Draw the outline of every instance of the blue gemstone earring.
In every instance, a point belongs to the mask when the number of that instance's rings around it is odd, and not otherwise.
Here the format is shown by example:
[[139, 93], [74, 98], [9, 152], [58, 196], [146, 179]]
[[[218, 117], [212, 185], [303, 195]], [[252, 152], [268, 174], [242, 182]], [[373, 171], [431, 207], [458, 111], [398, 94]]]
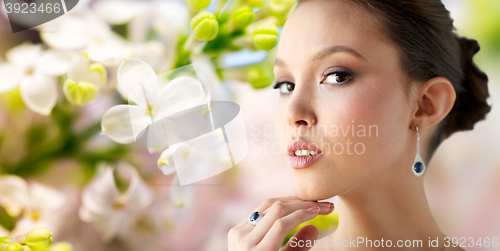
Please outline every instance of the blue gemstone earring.
[[417, 140], [416, 149], [416, 155], [412, 166], [412, 170], [415, 175], [419, 177], [420, 176], [424, 173], [425, 169], [425, 165], [420, 155], [419, 144], [419, 137], [418, 124], [416, 127]]

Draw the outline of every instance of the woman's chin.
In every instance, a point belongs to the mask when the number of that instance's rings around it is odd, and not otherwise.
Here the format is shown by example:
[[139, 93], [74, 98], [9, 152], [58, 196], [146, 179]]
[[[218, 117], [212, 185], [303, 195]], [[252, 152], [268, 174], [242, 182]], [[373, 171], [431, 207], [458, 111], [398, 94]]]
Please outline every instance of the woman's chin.
[[316, 201], [325, 200], [333, 197], [337, 195], [338, 194], [333, 193], [330, 191], [326, 191], [326, 189], [309, 185], [309, 186], [304, 187], [298, 186], [296, 186], [297, 195], [300, 199], [308, 201]]

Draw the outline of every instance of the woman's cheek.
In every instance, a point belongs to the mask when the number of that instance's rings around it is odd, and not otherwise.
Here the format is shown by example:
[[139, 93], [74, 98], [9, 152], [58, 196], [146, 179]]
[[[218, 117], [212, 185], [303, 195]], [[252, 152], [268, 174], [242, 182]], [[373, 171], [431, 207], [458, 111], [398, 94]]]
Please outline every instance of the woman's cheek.
[[287, 123], [285, 119], [284, 113], [285, 111], [285, 103], [284, 101], [281, 97], [276, 110], [275, 124], [276, 122], [276, 133], [280, 142], [280, 144], [284, 152], [286, 152], [286, 144], [288, 143], [288, 139], [290, 139], [289, 131]]
[[406, 146], [404, 139], [407, 127], [405, 119], [406, 109], [406, 97], [401, 87], [400, 83], [396, 83], [397, 87], [384, 81], [376, 83], [377, 88], [373, 88], [362, 93], [352, 102], [350, 112], [354, 118], [355, 124], [366, 128], [366, 134], [360, 133], [357, 138], [357, 142], [362, 142], [366, 148], [365, 155], [371, 161], [375, 161], [381, 166], [388, 166], [397, 161], [398, 157], [403, 153]]
[[341, 149], [340, 142], [344, 147], [344, 157], [339, 157], [344, 160], [348, 159], [361, 165], [371, 162], [383, 156], [390, 156], [398, 151], [399, 147], [394, 144], [398, 142], [397, 138], [400, 133], [400, 123], [394, 123], [395, 118], [400, 116], [400, 106], [393, 104], [401, 104], [400, 100], [394, 94], [394, 92], [384, 92], [380, 90], [367, 90], [355, 93], [357, 95], [347, 95], [342, 98], [337, 98], [335, 102], [330, 106], [330, 112], [324, 110], [321, 116], [325, 118], [324, 123], [330, 125], [336, 125], [329, 132], [329, 140], [334, 147], [336, 143], [337, 154]]

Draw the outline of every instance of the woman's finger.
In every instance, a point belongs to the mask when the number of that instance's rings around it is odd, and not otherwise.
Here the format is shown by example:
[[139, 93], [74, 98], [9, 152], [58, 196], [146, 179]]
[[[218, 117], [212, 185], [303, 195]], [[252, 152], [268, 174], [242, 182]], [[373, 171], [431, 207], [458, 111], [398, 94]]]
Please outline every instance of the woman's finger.
[[[248, 221], [248, 217], [247, 217], [231, 229], [228, 233], [228, 238], [229, 250], [237, 250], [234, 248], [239, 247], [241, 250], [241, 245], [245, 245], [249, 246], [250, 242], [248, 241], [249, 233], [254, 229], [255, 225], [250, 224]], [[290, 197], [271, 198], [266, 200], [254, 210], [256, 211], [263, 212], [271, 206], [274, 202], [279, 201], [298, 201], [301, 199], [296, 196], [288, 196]]]
[[[258, 228], [255, 224], [250, 224], [247, 219], [246, 224], [240, 227], [241, 232], [246, 234], [251, 243], [255, 245], [260, 241], [267, 232], [274, 222], [275, 220], [288, 214], [296, 210], [301, 209], [305, 209], [316, 206], [320, 206], [320, 210], [319, 214], [327, 214], [331, 212], [333, 211], [333, 204], [331, 204], [331, 208], [330, 212], [325, 209], [327, 206], [330, 207], [326, 202], [320, 203], [295, 200], [292, 200], [285, 202], [281, 200], [276, 200], [271, 206], [264, 210], [257, 210], [260, 212], [267, 215], [270, 209], [276, 212], [282, 212], [280, 213], [270, 213], [266, 219], [263, 223], [260, 222], [256, 225], [260, 226]], [[281, 209], [276, 208], [275, 205], [280, 205], [283, 204], [288, 205], [286, 209]], [[252, 232], [252, 234], [249, 233]]]
[[[289, 201], [293, 201], [297, 200], [302, 201], [299, 197], [295, 196], [287, 196], [289, 197], [285, 197], [271, 198], [267, 199], [258, 206], [254, 211], [257, 211], [262, 212], [267, 209], [274, 203], [277, 201], [284, 201], [282, 202]], [[235, 228], [241, 227], [247, 224], [248, 222], [248, 217], [247, 217], [235, 226]], [[249, 215], [254, 212], [249, 212], [251, 213]]]
[[307, 209], [313, 207], [319, 207], [320, 209], [319, 214], [325, 215], [331, 213], [334, 207], [333, 203], [327, 202], [296, 201], [287, 201], [289, 202], [275, 201], [264, 216], [255, 227], [255, 228], [250, 234], [250, 241], [255, 244], [257, 244], [261, 241], [277, 220], [298, 210], [303, 209]]
[[[281, 251], [305, 251], [310, 249], [311, 248], [306, 246], [314, 246], [314, 241], [318, 239], [319, 233], [317, 228], [313, 225], [307, 225], [299, 229], [299, 230], [289, 241], [286, 245]], [[308, 241], [312, 245], [307, 245]]]
[[283, 241], [288, 233], [292, 231], [302, 223], [306, 221], [310, 220], [314, 218], [318, 215], [319, 211], [319, 207], [313, 207], [306, 209], [300, 209], [293, 212], [283, 217], [276, 220], [270, 229], [262, 240], [258, 245], [261, 250], [279, 250]]

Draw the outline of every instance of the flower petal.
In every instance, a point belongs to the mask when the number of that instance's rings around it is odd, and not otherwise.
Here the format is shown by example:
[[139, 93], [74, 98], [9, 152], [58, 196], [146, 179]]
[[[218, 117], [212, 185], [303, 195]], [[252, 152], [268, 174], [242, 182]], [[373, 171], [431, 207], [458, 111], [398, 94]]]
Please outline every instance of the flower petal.
[[92, 45], [88, 47], [88, 52], [89, 58], [93, 61], [102, 63], [108, 66], [114, 66], [121, 63], [121, 62], [125, 56], [129, 56], [127, 49], [122, 44], [112, 40], [113, 39], [108, 39], [108, 41], [104, 44], [97, 43]]
[[101, 122], [102, 134], [109, 136], [113, 140], [122, 144], [127, 144], [131, 143], [135, 141], [134, 133], [131, 122], [129, 109], [129, 105], [118, 105], [112, 107], [108, 110], [104, 114]]
[[172, 165], [165, 165], [164, 162], [159, 161], [162, 159], [159, 159], [158, 164], [159, 167], [161, 171], [162, 171], [164, 175], [169, 175], [175, 173], [176, 170], [174, 166]]
[[130, 227], [130, 226], [132, 219], [122, 213], [116, 215], [114, 215], [107, 218], [100, 222], [98, 221], [93, 222], [93, 223], [97, 228], [101, 232], [103, 240], [104, 241], [106, 242], [110, 240], [114, 237], [118, 235], [122, 228], [127, 227], [125, 228]]
[[90, 73], [91, 81], [96, 83], [95, 84], [100, 88], [101, 88], [104, 86], [108, 79], [106, 68], [101, 64], [99, 63], [95, 63], [90, 65]]
[[62, 51], [56, 50], [48, 50], [41, 53], [40, 59], [38, 60], [36, 68], [42, 73], [52, 76], [58, 76], [68, 72], [74, 59], [74, 54], [69, 52]]
[[190, 77], [183, 76], [181, 77], [177, 77], [167, 84], [159, 94], [158, 105], [157, 103], [159, 109], [157, 117], [154, 119], [160, 119], [180, 111], [197, 106], [201, 105], [206, 103], [205, 95], [202, 88], [201, 83]]
[[[52, 234], [58, 235], [59, 226], [60, 225], [55, 222], [53, 222], [42, 219], [35, 221], [30, 217], [22, 217], [24, 218], [20, 218], [16, 223], [15, 226], [12, 230], [11, 235], [14, 236], [24, 235], [32, 229], [36, 227], [43, 227], [47, 229], [51, 229]], [[25, 251], [28, 250], [32, 250], [25, 246]]]
[[17, 176], [11, 175], [2, 175], [0, 178], [0, 205], [5, 208], [8, 214], [13, 217], [17, 217], [21, 213], [22, 209], [26, 207], [29, 202], [28, 187], [26, 182], [21, 178]]
[[88, 30], [85, 23], [82, 18], [69, 15], [65, 15], [65, 17], [53, 20], [43, 25], [41, 32], [41, 37], [44, 42], [50, 46], [57, 49], [66, 50], [82, 49], [88, 43], [90, 38]]
[[206, 99], [209, 100], [213, 99], [219, 101], [226, 100], [231, 100], [231, 96], [229, 94], [225, 85], [222, 85], [220, 80], [216, 73], [216, 69], [210, 59], [207, 55], [192, 55], [190, 58], [193, 63], [196, 67], [199, 78], [203, 80], [204, 87], [209, 90], [206, 91], [210, 97]]
[[0, 86], [0, 93], [8, 92], [9, 91], [15, 88], [20, 82], [23, 75], [21, 71], [10, 64], [8, 63], [4, 63], [0, 64], [0, 77], [1, 81]]
[[79, 216], [82, 221], [92, 223], [101, 234], [102, 234], [105, 241], [115, 236], [123, 225], [129, 220], [127, 215], [116, 209], [116, 203], [120, 195], [116, 187], [115, 180], [113, 174], [113, 168], [106, 165], [100, 165], [99, 172], [82, 192], [82, 205], [79, 210]]
[[151, 117], [149, 117], [149, 122], [148, 126], [141, 131], [136, 137], [136, 143], [141, 146], [147, 148], [150, 153], [160, 152], [164, 149], [170, 145], [186, 140], [179, 137], [180, 133], [179, 134], [180, 128], [168, 117], [161, 120], [158, 120], [151, 123]]
[[[154, 79], [146, 80], [144, 85], [140, 85], [135, 88], [132, 92], [128, 93], [128, 96], [129, 104], [138, 104], [139, 106], [146, 107], [153, 105], [153, 108], [157, 97], [157, 85], [152, 84], [154, 81], [156, 84], [156, 78]], [[150, 111], [151, 115], [155, 116], [159, 110], [157, 108], [153, 109], [150, 107], [152, 110]]]
[[[147, 97], [156, 99], [156, 95], [158, 86], [157, 79], [156, 75], [153, 69], [149, 65], [142, 61], [138, 59], [126, 58], [118, 70], [118, 84], [121, 88], [128, 96], [132, 96], [133, 93], [136, 99], [138, 94], [144, 96], [143, 92], [139, 93], [138, 90], [144, 90], [148, 93]], [[155, 100], [149, 100], [149, 103], [154, 103]], [[139, 103], [140, 100], [134, 100], [134, 102]]]
[[[77, 59], [72, 65], [71, 68], [68, 73], [68, 78], [77, 83], [81, 81], [89, 81], [90, 69], [90, 61], [88, 57], [85, 53], [81, 53]], [[97, 83], [93, 83], [96, 84], [97, 86]]]
[[20, 85], [20, 89], [22, 98], [25, 104], [32, 110], [40, 114], [45, 115], [49, 115], [56, 103], [57, 99], [57, 87], [55, 81], [51, 78], [41, 74], [36, 74], [34, 75], [26, 76], [22, 81]]
[[153, 155], [153, 154], [157, 153], [161, 153], [163, 149], [164, 148], [147, 148], [149, 154]]
[[172, 181], [172, 183], [170, 187], [170, 199], [174, 206], [179, 207], [183, 207], [193, 201], [196, 190], [196, 186], [181, 186], [178, 175], [175, 175]]
[[122, 24], [126, 23], [130, 21], [137, 15], [145, 11], [147, 6], [141, 2], [130, 1], [112, 0], [106, 1], [99, 1], [94, 4], [93, 7], [97, 15], [111, 24]]
[[97, 214], [92, 212], [88, 210], [84, 207], [80, 207], [78, 213], [81, 220], [85, 222], [91, 223], [101, 235], [104, 242], [108, 241], [119, 233], [121, 227], [126, 224], [129, 225], [129, 221], [128, 217], [122, 213], [117, 212], [105, 214]]
[[188, 145], [185, 143], [179, 143], [181, 144], [176, 144], [169, 147], [161, 153], [161, 155], [159, 159], [158, 160], [158, 166], [163, 173], [165, 175], [169, 175], [175, 172], [175, 167], [171, 157], [177, 149], [187, 149]]
[[[130, 105], [128, 106], [129, 110], [130, 122], [131, 123], [134, 136], [135, 140], [137, 141], [141, 138], [143, 138], [143, 133], [148, 133], [149, 136], [148, 130], [146, 130], [152, 122], [151, 116], [147, 115], [146, 112], [146, 108], [141, 106]], [[147, 145], [147, 143], [142, 145]], [[137, 143], [141, 144], [140, 142]]]
[[174, 1], [157, 1], [153, 2], [155, 10], [159, 13], [158, 17], [159, 16], [167, 20], [161, 22], [166, 25], [165, 30], [156, 28], [160, 34], [162, 31], [170, 33], [169, 35], [176, 34], [180, 31], [184, 31], [187, 27], [189, 29], [190, 14], [190, 10], [186, 4], [182, 2]]
[[97, 217], [101, 215], [111, 216], [107, 214], [109, 213], [113, 207], [114, 203], [119, 197], [119, 193], [116, 186], [113, 174], [113, 168], [109, 166], [105, 165], [100, 165], [99, 172], [92, 180], [82, 192], [82, 205], [88, 213], [84, 215], [90, 218], [81, 219], [89, 222], [94, 220], [89, 216], [93, 216]]
[[8, 51], [6, 55], [6, 59], [14, 66], [22, 70], [29, 70], [30, 67], [34, 67], [38, 59], [39, 55], [41, 51], [41, 45], [35, 45], [28, 43], [24, 43], [15, 47], [14, 47]]
[[55, 189], [46, 186], [35, 182], [35, 183], [30, 184], [30, 200], [31, 204], [29, 208], [39, 210], [42, 218], [48, 219], [53, 218], [54, 214], [58, 214], [62, 213], [64, 207], [67, 200], [64, 194]]
[[128, 188], [120, 199], [120, 201], [124, 202], [127, 211], [137, 213], [149, 206], [153, 202], [154, 198], [153, 192], [145, 182], [144, 182], [135, 168], [124, 162], [119, 163], [117, 168], [122, 169], [121, 171], [125, 171], [129, 173], [130, 177], [130, 183]]
[[161, 42], [157, 41], [148, 41], [150, 42], [140, 43], [136, 43], [132, 46], [135, 57], [144, 61], [148, 64], [152, 66], [158, 66], [159, 62], [165, 57], [165, 48], [163, 44]]
[[220, 128], [197, 138], [187, 142], [190, 146], [188, 152], [179, 155], [177, 150], [173, 155], [173, 158], [177, 172], [181, 185], [187, 185], [210, 177], [220, 173], [232, 167], [231, 158], [229, 154], [227, 145], [223, 138], [222, 129]]

